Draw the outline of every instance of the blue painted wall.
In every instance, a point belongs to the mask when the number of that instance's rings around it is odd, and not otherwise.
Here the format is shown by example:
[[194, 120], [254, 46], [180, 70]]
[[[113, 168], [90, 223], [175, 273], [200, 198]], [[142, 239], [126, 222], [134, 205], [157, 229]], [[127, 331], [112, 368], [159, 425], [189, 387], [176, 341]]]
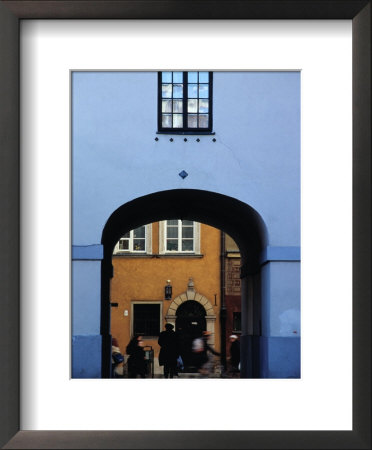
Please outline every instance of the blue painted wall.
[[[268, 233], [268, 247], [262, 256], [263, 341], [261, 346], [262, 376], [299, 376], [300, 314], [300, 72], [215, 72], [213, 90], [213, 136], [199, 136], [200, 142], [190, 135], [186, 143], [182, 135], [157, 135], [157, 72], [75, 72], [72, 77], [72, 238], [74, 262], [72, 268], [73, 298], [73, 363], [76, 367], [76, 373], [81, 373], [79, 354], [85, 351], [86, 344], [99, 346], [99, 298], [100, 292], [99, 247], [104, 226], [110, 215], [121, 205], [138, 197], [163, 190], [185, 188], [206, 190], [231, 196], [253, 207], [261, 216], [266, 225]], [[177, 174], [184, 169], [190, 175], [183, 180]], [[97, 367], [92, 363], [91, 373], [97, 373]]]
[[[200, 143], [191, 138], [185, 143], [182, 136], [173, 135], [174, 142], [169, 141], [170, 135], [156, 135], [157, 127], [157, 74], [152, 72], [78, 72], [73, 74], [72, 96], [73, 134], [72, 157], [73, 211], [72, 235], [73, 245], [88, 245], [100, 243], [102, 229], [110, 214], [120, 206], [136, 197], [163, 190], [183, 188], [201, 189], [224, 194], [238, 199], [250, 205], [260, 213], [269, 230], [269, 246], [300, 246], [300, 72], [214, 72], [214, 127], [216, 142], [212, 143], [212, 136], [199, 136]], [[177, 174], [184, 169], [190, 175], [183, 180]]]

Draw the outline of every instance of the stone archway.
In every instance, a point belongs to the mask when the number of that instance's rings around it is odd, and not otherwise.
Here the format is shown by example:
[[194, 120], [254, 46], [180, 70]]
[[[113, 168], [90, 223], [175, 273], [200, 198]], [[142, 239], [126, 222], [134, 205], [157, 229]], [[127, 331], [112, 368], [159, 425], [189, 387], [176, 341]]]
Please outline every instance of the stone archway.
[[179, 295], [173, 300], [168, 309], [168, 313], [165, 317], [167, 323], [171, 323], [175, 328], [177, 316], [177, 310], [182, 303], [189, 301], [195, 301], [201, 304], [206, 312], [206, 330], [212, 333], [210, 340], [210, 344], [214, 345], [214, 336], [216, 316], [214, 313], [213, 307], [209, 300], [203, 295], [195, 290], [194, 283], [191, 277], [188, 282], [187, 289], [185, 292]]

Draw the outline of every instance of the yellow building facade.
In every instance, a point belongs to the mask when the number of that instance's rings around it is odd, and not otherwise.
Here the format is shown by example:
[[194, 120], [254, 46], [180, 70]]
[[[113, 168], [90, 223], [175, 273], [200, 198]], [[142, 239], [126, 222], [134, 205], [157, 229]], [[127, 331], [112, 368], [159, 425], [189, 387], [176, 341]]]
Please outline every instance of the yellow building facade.
[[164, 330], [165, 323], [172, 323], [179, 334], [189, 340], [204, 329], [212, 332], [210, 342], [218, 352], [221, 348], [220, 335], [220, 315], [221, 231], [207, 225], [184, 220], [169, 220], [150, 224], [127, 233], [118, 243], [114, 250], [112, 262], [114, 275], [111, 281], [111, 303], [118, 305], [111, 309], [111, 333], [117, 340], [123, 355], [132, 336], [142, 335], [145, 346], [150, 346], [154, 352], [154, 373], [161, 373], [158, 363], [159, 346], [157, 342], [159, 333]]

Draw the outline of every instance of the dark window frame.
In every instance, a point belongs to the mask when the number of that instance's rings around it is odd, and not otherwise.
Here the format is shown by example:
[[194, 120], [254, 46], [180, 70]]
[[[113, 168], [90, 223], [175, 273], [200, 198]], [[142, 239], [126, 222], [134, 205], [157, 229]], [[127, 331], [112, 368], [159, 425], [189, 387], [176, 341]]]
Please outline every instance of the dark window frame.
[[[213, 72], [208, 71], [209, 75], [209, 106], [208, 113], [209, 117], [208, 123], [208, 127], [204, 128], [192, 128], [185, 126], [181, 128], [166, 128], [162, 126], [162, 72], [158, 72], [158, 134], [173, 134], [206, 135], [216, 134], [212, 131], [213, 127]], [[183, 75], [183, 96], [182, 100], [183, 102], [183, 125], [187, 124], [187, 112], [188, 90], [188, 71], [182, 71]], [[174, 70], [172, 71], [165, 71], [168, 72], [175, 72]], [[189, 71], [192, 72], [201, 72], [199, 71]]]
[[241, 333], [241, 311], [234, 311], [232, 314], [232, 331], [237, 333]]
[[[132, 326], [132, 330], [133, 336], [137, 336], [141, 335], [145, 339], [157, 338], [160, 334], [161, 330], [161, 322], [160, 324], [161, 316], [161, 311], [162, 311], [160, 302], [136, 302], [131, 306], [133, 306], [132, 315], [133, 313]], [[146, 306], [150, 308], [158, 307], [157, 317], [154, 316], [152, 319], [153, 323], [150, 327], [152, 327], [154, 332], [155, 323], [156, 325], [156, 332], [148, 334], [146, 332], [149, 327], [147, 324], [145, 326], [146, 330], [138, 330], [138, 323], [135, 322], [142, 320], [138, 318], [136, 320], [136, 314], [140, 314], [139, 313], [138, 309], [145, 308]]]

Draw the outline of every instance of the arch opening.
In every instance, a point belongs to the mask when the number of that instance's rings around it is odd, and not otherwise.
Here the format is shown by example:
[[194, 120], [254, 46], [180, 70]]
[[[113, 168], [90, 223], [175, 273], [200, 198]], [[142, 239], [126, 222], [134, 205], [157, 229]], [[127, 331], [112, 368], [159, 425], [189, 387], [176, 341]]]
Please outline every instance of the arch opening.
[[[260, 255], [266, 244], [267, 236], [266, 228], [262, 219], [256, 211], [248, 205], [233, 198], [216, 193], [205, 191], [186, 189], [159, 192], [138, 198], [119, 207], [109, 218], [104, 228], [101, 241], [104, 249], [104, 257], [101, 268], [101, 329], [103, 350], [102, 355], [102, 377], [109, 377], [111, 344], [110, 325], [111, 306], [110, 301], [110, 281], [113, 275], [112, 256], [115, 245], [120, 238], [127, 232], [145, 224], [170, 219], [191, 220], [206, 224], [223, 231], [233, 238], [239, 247], [241, 258], [242, 298], [242, 331], [244, 335], [253, 334], [259, 328], [259, 324], [254, 325], [253, 305], [260, 289]], [[242, 358], [242, 371], [247, 376], [251, 376], [254, 357], [251, 351], [247, 348], [246, 357]], [[182, 327], [182, 321], [187, 320], [182, 315], [182, 309], [178, 305], [174, 319], [167, 317], [168, 322], [173, 320], [176, 327]], [[206, 330], [206, 325], [200, 317], [200, 323]], [[196, 311], [198, 307], [194, 305], [194, 316], [197, 318]], [[194, 299], [187, 299], [194, 302]]]

